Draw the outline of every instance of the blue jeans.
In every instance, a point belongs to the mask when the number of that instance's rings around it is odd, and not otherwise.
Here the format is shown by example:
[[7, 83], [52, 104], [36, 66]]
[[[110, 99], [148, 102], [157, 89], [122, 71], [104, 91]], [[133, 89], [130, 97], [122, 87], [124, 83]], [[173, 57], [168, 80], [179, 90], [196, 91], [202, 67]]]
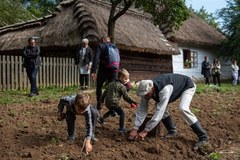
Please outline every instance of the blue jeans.
[[27, 67], [26, 69], [27, 75], [31, 85], [31, 89], [30, 92], [33, 93], [38, 94], [38, 90], [37, 86], [36, 82], [37, 83], [36, 77], [39, 69], [39, 67]]

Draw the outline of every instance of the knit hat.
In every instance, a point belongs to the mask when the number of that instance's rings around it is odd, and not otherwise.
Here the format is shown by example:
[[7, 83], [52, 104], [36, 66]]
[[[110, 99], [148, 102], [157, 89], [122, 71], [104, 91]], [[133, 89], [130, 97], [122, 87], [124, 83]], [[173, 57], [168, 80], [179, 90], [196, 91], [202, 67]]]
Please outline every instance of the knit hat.
[[139, 96], [143, 96], [147, 94], [152, 88], [153, 86], [153, 81], [151, 80], [142, 80], [142, 82], [141, 80], [137, 91], [137, 95]]

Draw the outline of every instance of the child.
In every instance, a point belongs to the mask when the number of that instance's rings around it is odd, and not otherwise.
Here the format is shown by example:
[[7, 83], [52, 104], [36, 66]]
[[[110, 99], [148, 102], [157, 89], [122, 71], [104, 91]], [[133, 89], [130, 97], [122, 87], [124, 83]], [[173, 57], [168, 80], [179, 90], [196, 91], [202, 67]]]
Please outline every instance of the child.
[[[86, 128], [86, 151], [88, 152], [92, 151], [92, 149], [91, 140], [95, 142], [99, 140], [95, 138], [94, 133], [97, 120], [99, 113], [95, 107], [90, 104], [90, 98], [89, 94], [84, 93], [80, 93], [80, 94], [70, 96], [66, 96], [61, 98], [58, 106], [58, 111], [59, 113], [58, 120], [62, 120], [66, 117], [68, 135], [67, 140], [72, 141], [75, 139], [74, 133], [75, 127], [76, 114], [77, 115], [83, 115], [85, 116]], [[63, 113], [64, 108], [65, 104], [67, 106], [66, 109], [66, 113]]]
[[102, 116], [104, 117], [99, 118], [99, 121], [97, 121], [101, 124], [103, 124], [105, 119], [107, 118], [115, 112], [120, 116], [119, 125], [119, 132], [124, 133], [125, 131], [124, 124], [125, 118], [125, 114], [123, 110], [119, 105], [119, 102], [122, 96], [124, 100], [131, 104], [135, 104], [136, 106], [136, 101], [135, 101], [130, 97], [128, 96], [126, 86], [124, 86], [129, 80], [129, 74], [127, 70], [125, 69], [121, 69], [118, 74], [118, 80], [110, 83], [107, 87], [102, 97], [102, 103], [105, 98], [105, 104], [109, 111]]

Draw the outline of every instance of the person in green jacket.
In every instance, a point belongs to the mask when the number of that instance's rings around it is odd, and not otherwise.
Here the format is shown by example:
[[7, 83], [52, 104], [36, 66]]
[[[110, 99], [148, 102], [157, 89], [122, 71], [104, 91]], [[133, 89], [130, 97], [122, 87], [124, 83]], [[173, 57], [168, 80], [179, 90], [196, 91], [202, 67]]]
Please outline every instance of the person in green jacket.
[[103, 103], [105, 99], [105, 104], [109, 111], [104, 114], [103, 117], [99, 118], [99, 120], [98, 120], [100, 124], [103, 124], [105, 119], [106, 119], [115, 112], [120, 116], [119, 123], [119, 132], [123, 133], [126, 131], [124, 126], [125, 118], [125, 114], [123, 110], [119, 104], [121, 97], [127, 102], [134, 108], [137, 106], [137, 102], [130, 97], [129, 96], [127, 92], [127, 88], [123, 85], [129, 82], [129, 72], [125, 69], [121, 69], [118, 74], [118, 80], [110, 83], [107, 87], [102, 97], [102, 101]]

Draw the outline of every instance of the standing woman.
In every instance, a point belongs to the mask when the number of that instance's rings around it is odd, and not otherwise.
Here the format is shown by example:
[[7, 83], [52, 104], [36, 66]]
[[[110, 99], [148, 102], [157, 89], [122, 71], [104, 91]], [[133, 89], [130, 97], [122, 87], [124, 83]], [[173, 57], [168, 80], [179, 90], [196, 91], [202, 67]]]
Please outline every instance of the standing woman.
[[85, 39], [82, 39], [82, 43], [77, 52], [75, 56], [75, 64], [79, 66], [78, 67], [80, 75], [80, 89], [83, 90], [87, 90], [89, 86], [89, 78], [90, 72], [92, 65], [93, 56], [92, 55], [92, 49], [88, 46], [89, 40], [87, 38], [83, 38]]
[[218, 58], [214, 59], [212, 69], [213, 82], [215, 86], [216, 84], [216, 79], [220, 88], [221, 85], [220, 81], [220, 77], [221, 71], [220, 73], [221, 65], [218, 59], [216, 59]]
[[238, 77], [239, 66], [237, 64], [237, 60], [233, 60], [232, 63], [231, 67], [232, 71], [232, 79], [233, 77], [232, 85], [235, 85], [233, 86], [237, 85]]

